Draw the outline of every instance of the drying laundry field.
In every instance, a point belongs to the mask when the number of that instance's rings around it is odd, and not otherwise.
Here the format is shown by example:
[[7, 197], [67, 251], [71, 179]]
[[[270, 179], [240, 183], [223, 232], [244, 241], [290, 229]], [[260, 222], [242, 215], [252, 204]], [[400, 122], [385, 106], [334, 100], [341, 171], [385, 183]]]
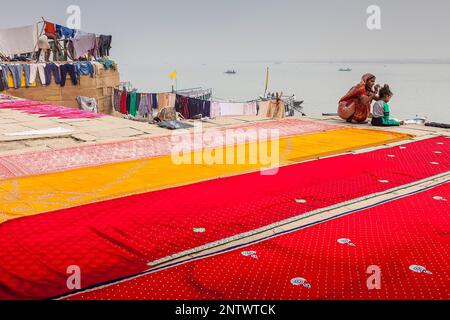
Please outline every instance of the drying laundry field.
[[[196, 127], [183, 131], [183, 137], [193, 143], [186, 152], [189, 159], [200, 159], [205, 150], [219, 150], [225, 154], [247, 153], [242, 163], [173, 163], [173, 133], [155, 125], [24, 100], [9, 100], [4, 96], [0, 105], [0, 299], [63, 299], [240, 300], [367, 299], [382, 300], [433, 299], [448, 300], [450, 296], [449, 230], [450, 194], [450, 134], [449, 130], [412, 125], [383, 129], [347, 124], [333, 117], [270, 119], [250, 116], [224, 117], [204, 121], [188, 120]], [[237, 132], [277, 130], [277, 138], [270, 138], [271, 154], [277, 153], [277, 170], [260, 160], [252, 162], [248, 154], [259, 144], [255, 137], [229, 144], [224, 138], [230, 129]], [[71, 288], [68, 282], [74, 266], [80, 271], [80, 288]], [[197, 130], [211, 131], [221, 139], [196, 141]], [[371, 288], [367, 279], [378, 270], [380, 277]]]

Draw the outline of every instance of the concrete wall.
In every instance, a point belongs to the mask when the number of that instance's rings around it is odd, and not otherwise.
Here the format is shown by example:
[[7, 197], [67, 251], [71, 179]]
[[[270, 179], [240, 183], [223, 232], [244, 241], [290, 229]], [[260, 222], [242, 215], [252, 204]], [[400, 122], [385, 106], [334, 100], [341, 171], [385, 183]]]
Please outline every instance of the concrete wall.
[[43, 86], [38, 83], [36, 87], [14, 89], [8, 89], [5, 93], [21, 98], [44, 102], [54, 105], [60, 105], [73, 108], [79, 108], [78, 104], [76, 100], [77, 96], [85, 96], [95, 98], [98, 104], [98, 113], [112, 114], [112, 97], [114, 88], [119, 86], [120, 76], [118, 71], [110, 70], [100, 70], [98, 74], [95, 74], [93, 79], [89, 76], [82, 76], [79, 85], [74, 86], [71, 81], [69, 75], [67, 75], [66, 86], [62, 87], [54, 83], [53, 77], [52, 84], [48, 86]]

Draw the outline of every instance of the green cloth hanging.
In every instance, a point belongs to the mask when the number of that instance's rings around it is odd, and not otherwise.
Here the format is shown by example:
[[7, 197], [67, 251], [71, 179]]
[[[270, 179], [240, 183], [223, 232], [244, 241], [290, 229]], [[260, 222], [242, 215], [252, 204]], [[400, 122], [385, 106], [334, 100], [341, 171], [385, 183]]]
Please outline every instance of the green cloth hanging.
[[131, 116], [136, 116], [137, 114], [136, 97], [136, 91], [132, 91], [130, 95], [130, 110], [129, 114], [133, 115]]

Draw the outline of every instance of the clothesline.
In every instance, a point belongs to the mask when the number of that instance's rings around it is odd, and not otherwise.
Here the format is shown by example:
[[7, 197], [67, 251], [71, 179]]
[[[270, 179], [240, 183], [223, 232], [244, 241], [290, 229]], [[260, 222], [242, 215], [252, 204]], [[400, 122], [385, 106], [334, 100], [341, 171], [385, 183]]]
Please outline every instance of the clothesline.
[[244, 101], [239, 101], [227, 99], [222, 98], [214, 96], [212, 97], [215, 100], [213, 101], [219, 102], [236, 103], [248, 103], [261, 101], [263, 99], [256, 99]]
[[89, 53], [96, 57], [110, 56], [112, 37], [111, 35], [97, 35], [94, 33], [88, 33], [81, 30], [69, 28], [49, 21], [44, 20], [44, 30], [46, 35], [54, 35], [56, 40], [68, 40], [73, 48], [69, 48], [69, 50], [73, 50], [72, 56], [77, 59]]
[[138, 92], [138, 89], [134, 89], [129, 92], [135, 91], [139, 94], [169, 94], [173, 93], [182, 96], [192, 98], [196, 98], [202, 100], [207, 100], [212, 102], [233, 103], [239, 104], [246, 103], [250, 103], [262, 101], [262, 99], [256, 99], [244, 101], [238, 101], [220, 98], [212, 95], [212, 89], [208, 89], [202, 90], [206, 93], [203, 95], [193, 95], [187, 94], [186, 95], [185, 90], [173, 91], [175, 92], [167, 91], [162, 92], [146, 93]]
[[141, 93], [136, 90], [131, 91], [115, 89], [114, 92], [114, 99], [113, 103], [114, 109], [117, 112], [135, 117], [140, 116], [145, 118], [154, 117], [167, 108], [171, 111], [175, 110], [184, 116], [184, 118], [188, 119], [199, 114], [206, 117], [210, 117], [210, 109], [211, 101], [203, 99], [187, 97], [174, 93]]
[[82, 75], [94, 77], [94, 74], [98, 74], [101, 69], [109, 69], [114, 66], [114, 62], [109, 60], [98, 60], [96, 61], [83, 61], [62, 63], [58, 62], [43, 63], [39, 62], [35, 63], [8, 63], [0, 64], [0, 91], [12, 88], [18, 89], [24, 87], [36, 87], [39, 81], [41, 85], [47, 86], [51, 84], [53, 77], [56, 84], [64, 88], [68, 74], [73, 85], [79, 85]]
[[238, 103], [215, 101], [211, 99], [207, 100], [184, 96], [176, 93], [140, 93], [135, 90], [130, 91], [115, 89], [113, 105], [115, 111], [135, 117], [140, 116], [145, 118], [158, 116], [164, 109], [168, 109], [171, 114], [176, 116], [175, 111], [179, 113], [186, 119], [197, 118], [200, 114], [202, 118], [214, 118], [222, 116], [258, 116], [272, 118], [282, 118], [286, 116], [286, 111], [284, 101], [254, 101]]
[[[2, 60], [8, 60], [11, 56], [34, 53], [41, 49], [50, 50], [49, 39], [54, 41], [58, 52], [61, 53], [59, 41], [66, 41], [63, 48], [66, 55], [72, 57], [76, 60], [87, 54], [91, 54], [95, 57], [109, 57], [112, 40], [112, 36], [85, 32], [81, 30], [69, 28], [43, 19], [43, 21], [28, 26], [5, 29], [0, 29], [0, 51]], [[39, 30], [39, 25], [43, 22], [43, 27]]]
[[[37, 22], [38, 25], [42, 25], [44, 27], [41, 29], [45, 31], [45, 24], [48, 23], [53, 24], [56, 26], [60, 26], [66, 29], [73, 30], [80, 32], [82, 34], [86, 34], [93, 33], [95, 32], [87, 32], [83, 30], [80, 29], [70, 28], [66, 26], [61, 25], [63, 24], [58, 24], [54, 22], [48, 20], [43, 17]], [[65, 39], [60, 39], [63, 40]]]

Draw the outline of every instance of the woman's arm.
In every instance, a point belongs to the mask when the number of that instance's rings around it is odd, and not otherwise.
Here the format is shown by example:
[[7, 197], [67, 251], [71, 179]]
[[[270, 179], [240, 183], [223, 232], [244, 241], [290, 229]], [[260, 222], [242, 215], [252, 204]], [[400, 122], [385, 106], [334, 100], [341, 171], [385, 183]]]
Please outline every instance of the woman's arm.
[[378, 97], [377, 93], [370, 93], [368, 94], [364, 94], [360, 96], [360, 98], [361, 102], [365, 104], [370, 103], [374, 100], [378, 101], [379, 99], [379, 95]]

